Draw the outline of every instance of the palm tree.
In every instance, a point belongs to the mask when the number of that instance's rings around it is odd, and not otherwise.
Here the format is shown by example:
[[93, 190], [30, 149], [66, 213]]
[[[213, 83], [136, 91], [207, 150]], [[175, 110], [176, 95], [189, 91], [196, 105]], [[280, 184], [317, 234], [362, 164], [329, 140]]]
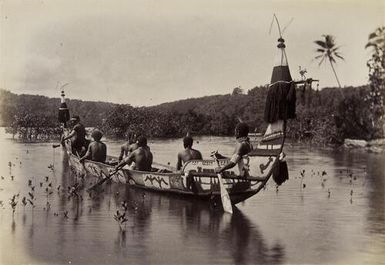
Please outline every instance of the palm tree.
[[385, 26], [377, 28], [374, 32], [369, 35], [368, 42], [364, 48], [373, 48], [372, 54], [372, 58], [368, 60], [367, 65], [369, 68], [369, 81], [374, 85], [378, 85], [380, 90], [385, 88], [385, 83], [384, 85], [385, 77]]
[[383, 93], [385, 90], [385, 26], [377, 28], [374, 32], [369, 35], [368, 42], [364, 48], [372, 48], [372, 54], [371, 58], [367, 61], [367, 65], [369, 69], [369, 75], [370, 91], [365, 98], [365, 100], [369, 105], [370, 112], [369, 117], [371, 121], [372, 128], [372, 134], [371, 138], [379, 138], [384, 136], [384, 116], [385, 112], [384, 107], [384, 100]]
[[367, 44], [366, 44], [365, 48], [372, 47], [375, 49], [382, 49], [382, 52], [384, 52], [385, 44], [385, 26], [384, 26], [377, 28], [374, 32], [369, 35], [368, 39], [369, 39]]
[[331, 66], [338, 84], [341, 89], [341, 85], [335, 70], [334, 68], [334, 64], [336, 64], [336, 58], [338, 58], [344, 60], [344, 59], [339, 52], [339, 48], [340, 47], [336, 46], [335, 39], [332, 35], [323, 35], [321, 36], [325, 39], [323, 40], [316, 40], [315, 43], [319, 46], [316, 51], [316, 53], [321, 53], [314, 58], [316, 59], [320, 59], [319, 65], [320, 65], [325, 61], [323, 60], [328, 60]]

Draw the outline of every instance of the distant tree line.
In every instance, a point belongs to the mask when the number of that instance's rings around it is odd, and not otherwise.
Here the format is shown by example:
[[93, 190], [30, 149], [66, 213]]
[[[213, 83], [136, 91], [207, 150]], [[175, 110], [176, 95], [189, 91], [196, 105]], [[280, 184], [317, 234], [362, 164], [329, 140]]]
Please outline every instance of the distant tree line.
[[260, 88], [255, 88], [246, 95], [220, 95], [189, 99], [163, 104], [157, 106], [151, 107], [134, 108], [127, 105], [115, 105], [103, 123], [102, 128], [105, 132], [120, 137], [124, 137], [131, 132], [143, 133], [151, 137], [180, 137], [189, 132], [195, 135], [214, 135], [223, 136], [232, 135], [236, 124], [240, 119], [249, 123], [251, 127], [261, 130], [264, 126], [263, 118], [264, 98], [268, 89], [262, 87]]
[[[81, 116], [82, 122], [86, 127], [98, 127], [111, 137], [126, 138], [130, 132], [141, 133], [153, 138], [183, 137], [188, 131], [194, 135], [206, 135], [229, 136], [233, 135], [235, 127], [239, 120], [247, 122], [253, 131], [264, 133], [267, 125], [263, 120], [264, 105], [268, 87], [256, 87], [243, 94], [232, 94], [211, 96], [182, 100], [150, 107], [134, 107], [129, 105], [75, 100], [68, 100], [68, 104], [71, 114], [77, 114]], [[339, 88], [326, 88], [319, 91], [309, 88], [297, 89], [297, 118], [288, 122], [288, 138], [303, 142], [311, 142], [319, 144], [341, 144], [345, 138], [368, 139], [383, 137], [382, 124], [373, 123], [369, 118], [370, 106], [363, 99], [369, 95], [372, 87], [368, 86], [342, 88], [343, 99]], [[0, 90], [0, 117], [2, 125], [7, 127], [7, 131], [24, 140], [32, 140], [54, 138], [58, 138], [61, 132], [57, 120], [57, 113], [60, 100], [42, 96], [24, 95], [17, 95], [5, 90]]]
[[[58, 109], [60, 102], [60, 98], [49, 98], [44, 96], [32, 95], [17, 95], [0, 88], [0, 126], [6, 127], [6, 131], [14, 136], [26, 141], [36, 141], [59, 138], [61, 133], [60, 126], [58, 122]], [[110, 111], [114, 104], [101, 102], [89, 102], [78, 100], [68, 100], [71, 110], [71, 114], [75, 114], [79, 113], [87, 126], [94, 127], [98, 127], [102, 125], [103, 120]]]

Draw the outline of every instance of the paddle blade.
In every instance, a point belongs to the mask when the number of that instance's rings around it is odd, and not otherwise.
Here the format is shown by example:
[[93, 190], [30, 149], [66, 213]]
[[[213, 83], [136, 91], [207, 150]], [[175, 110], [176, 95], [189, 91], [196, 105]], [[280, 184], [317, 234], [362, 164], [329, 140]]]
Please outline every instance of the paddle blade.
[[89, 192], [93, 190], [97, 187], [104, 183], [108, 178], [107, 177], [103, 179], [95, 184], [86, 190]]
[[221, 174], [218, 174], [218, 178], [220, 186], [220, 190], [221, 198], [222, 205], [225, 212], [232, 214], [233, 212], [231, 201], [228, 193], [223, 183], [222, 176]]
[[111, 179], [112, 176], [119, 170], [121, 169], [119, 168], [117, 169], [116, 169], [112, 171], [111, 171], [109, 175], [102, 179], [98, 182], [86, 190], [89, 192], [91, 191], [102, 184], [106, 181], [110, 179]]

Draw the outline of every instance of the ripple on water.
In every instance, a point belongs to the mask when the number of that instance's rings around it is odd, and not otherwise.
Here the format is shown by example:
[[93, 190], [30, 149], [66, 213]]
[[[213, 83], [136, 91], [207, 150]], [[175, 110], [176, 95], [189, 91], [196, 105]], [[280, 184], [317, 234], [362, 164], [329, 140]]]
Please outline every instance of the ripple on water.
[[[147, 264], [155, 263], [174, 264], [227, 264], [240, 263], [249, 264], [257, 262], [261, 264], [336, 263], [374, 264], [382, 258], [385, 245], [384, 174], [383, 155], [350, 153], [340, 151], [312, 149], [294, 145], [285, 149], [291, 178], [276, 190], [273, 180], [269, 181], [267, 188], [237, 207], [232, 217], [223, 213], [219, 207], [197, 201], [147, 192], [143, 195], [143, 191], [115, 185], [105, 186], [105, 191], [92, 199], [81, 190], [82, 200], [73, 197], [68, 198], [67, 187], [73, 185], [75, 180], [71, 175], [60, 147], [52, 150], [52, 144], [23, 144], [10, 142], [2, 136], [0, 143], [4, 152], [0, 164], [0, 197], [3, 205], [0, 209], [1, 263], [9, 264], [32, 263], [60, 264], [70, 262], [76, 264], [88, 263], [99, 264], [124, 263]], [[181, 140], [150, 140], [156, 161], [175, 164], [177, 151], [181, 148]], [[225, 154], [231, 154], [234, 145], [231, 138], [209, 138], [201, 137], [195, 147], [202, 150], [204, 157], [208, 157], [212, 150], [218, 150]], [[127, 221], [125, 226], [120, 227], [113, 217], [123, 201], [128, 201]], [[20, 200], [31, 192], [31, 186], [35, 186], [34, 195], [35, 209], [28, 204], [23, 208]], [[10, 197], [20, 192], [14, 216], [9, 203]], [[118, 152], [120, 142], [109, 142], [108, 151]], [[52, 188], [53, 192], [47, 197], [46, 188]], [[46, 210], [48, 200], [51, 209]], [[304, 177], [299, 173], [305, 169]], [[7, 162], [12, 164], [11, 170]], [[327, 174], [322, 176], [324, 170]]]

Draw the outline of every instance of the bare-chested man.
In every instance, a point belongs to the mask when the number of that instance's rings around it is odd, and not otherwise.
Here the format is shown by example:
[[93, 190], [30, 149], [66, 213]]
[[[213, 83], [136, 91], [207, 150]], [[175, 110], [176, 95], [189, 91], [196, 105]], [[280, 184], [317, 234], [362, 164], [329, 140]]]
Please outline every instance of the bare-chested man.
[[86, 134], [86, 132], [85, 128], [80, 122], [80, 118], [78, 115], [74, 115], [71, 119], [71, 121], [74, 125], [72, 130], [69, 135], [65, 136], [62, 137], [62, 143], [64, 146], [64, 142], [68, 139], [71, 139], [72, 152], [76, 155], [80, 154], [81, 155], [85, 153], [87, 143], [85, 138]]
[[197, 150], [192, 148], [193, 142], [193, 138], [190, 136], [186, 136], [183, 140], [183, 144], [185, 149], [178, 153], [177, 160], [177, 166], [176, 164], [177, 170], [180, 170], [182, 168], [182, 164], [183, 164], [190, 160], [201, 160], [202, 158], [202, 154]]
[[138, 148], [138, 146], [136, 142], [137, 138], [137, 136], [136, 134], [132, 134], [128, 136], [128, 141], [121, 146], [121, 149], [120, 154], [118, 160], [120, 162], [126, 157], [133, 151]]
[[149, 147], [147, 145], [147, 138], [143, 136], [138, 136], [136, 144], [137, 142], [138, 147], [137, 149], [133, 151], [116, 166], [116, 168], [120, 168], [127, 164], [130, 165], [134, 163], [133, 169], [141, 171], [151, 171], [152, 164], [153, 160], [153, 156], [151, 152]]
[[[240, 173], [240, 176], [248, 176], [248, 170], [245, 164], [244, 159], [249, 152], [253, 149], [248, 137], [249, 129], [248, 124], [241, 122], [236, 126], [235, 131], [235, 135], [237, 143], [236, 144], [235, 150], [228, 164], [220, 168], [215, 169], [216, 173], [221, 173], [226, 170], [232, 168], [236, 165], [238, 165]], [[218, 158], [226, 158], [217, 153], [214, 155]]]
[[107, 148], [105, 144], [104, 143], [100, 141], [103, 135], [102, 132], [97, 129], [96, 129], [92, 132], [91, 137], [95, 140], [89, 144], [86, 154], [78, 161], [82, 162], [86, 159], [92, 160], [93, 161], [105, 163], [107, 152]]

